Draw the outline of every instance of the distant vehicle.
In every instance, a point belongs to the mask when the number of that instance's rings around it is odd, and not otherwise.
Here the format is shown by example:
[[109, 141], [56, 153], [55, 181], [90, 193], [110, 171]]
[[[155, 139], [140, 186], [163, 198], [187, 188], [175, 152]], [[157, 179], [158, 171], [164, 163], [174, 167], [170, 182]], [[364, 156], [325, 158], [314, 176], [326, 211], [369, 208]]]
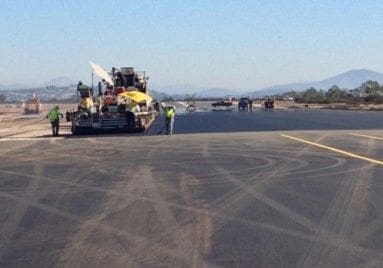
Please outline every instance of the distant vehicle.
[[196, 107], [195, 104], [188, 104], [186, 108], [187, 111], [190, 112], [195, 112], [196, 111]]
[[24, 109], [24, 114], [41, 114], [42, 112], [42, 106], [41, 102], [39, 98], [34, 97], [34, 98], [28, 100], [23, 103]]
[[196, 111], [195, 96], [196, 95], [189, 96], [188, 94], [187, 96], [187, 105], [186, 110], [189, 112], [194, 112]]
[[225, 106], [228, 107], [226, 106], [231, 106], [234, 104], [230, 101], [226, 101], [222, 100], [221, 101], [215, 102], [211, 104], [213, 107]]
[[213, 111], [232, 111], [232, 107], [233, 105], [232, 101], [228, 101], [222, 100], [221, 101], [215, 102], [211, 104], [214, 108], [213, 107]]
[[273, 109], [274, 107], [274, 99], [268, 98], [264, 101], [264, 108], [267, 109]]
[[246, 97], [242, 98], [241, 97], [238, 103], [238, 110], [252, 110], [252, 100], [250, 98]]

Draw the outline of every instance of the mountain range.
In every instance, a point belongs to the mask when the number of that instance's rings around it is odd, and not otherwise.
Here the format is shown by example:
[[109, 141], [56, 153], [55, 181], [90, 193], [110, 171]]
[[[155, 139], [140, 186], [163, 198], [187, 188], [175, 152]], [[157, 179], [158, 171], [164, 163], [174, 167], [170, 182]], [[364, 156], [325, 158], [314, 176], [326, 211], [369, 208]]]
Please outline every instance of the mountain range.
[[245, 90], [239, 90], [224, 88], [204, 88], [206, 89], [191, 86], [183, 87], [182, 85], [178, 86], [161, 87], [156, 89], [158, 91], [164, 92], [169, 95], [180, 98], [186, 95], [186, 93], [193, 94], [197, 97], [202, 98], [210, 97], [214, 98], [234, 96], [244, 96], [263, 97], [263, 96], [279, 94], [289, 91], [301, 91], [313, 87], [313, 88], [326, 90], [335, 85], [343, 89], [353, 89], [358, 87], [363, 83], [369, 80], [376, 81], [383, 85], [383, 74], [378, 72], [366, 69], [354, 69], [323, 80], [307, 82], [291, 83], [276, 85], [256, 90], [251, 89]]
[[360, 69], [356, 70], [351, 70], [338, 75], [333, 77], [318, 81], [298, 83], [292, 83], [267, 87], [260, 90], [252, 91], [251, 93], [252, 95], [261, 96], [279, 94], [292, 90], [297, 91], [301, 91], [312, 87], [319, 90], [320, 89], [326, 90], [330, 88], [335, 85], [343, 89], [353, 89], [359, 87], [363, 83], [369, 80], [376, 81], [381, 85], [383, 82], [383, 74], [371, 70], [365, 69]]
[[61, 76], [45, 82], [40, 86], [45, 87], [50, 86], [61, 87], [65, 87], [77, 85], [78, 84], [71, 79], [67, 77], [63, 76]]
[[62, 77], [57, 77], [53, 79], [44, 82], [40, 84], [33, 85], [29, 84], [19, 83], [8, 84], [6, 85], [0, 84], [0, 90], [10, 90], [27, 89], [36, 88], [53, 87], [51, 86], [58, 87], [68, 87], [78, 84], [68, 77], [64, 76], [60, 76]]
[[[190, 85], [176, 85], [165, 87], [149, 87], [152, 94], [157, 98], [172, 97], [176, 99], [181, 99], [186, 98], [187, 94], [191, 95], [195, 94], [196, 98], [223, 98], [231, 96], [244, 96], [261, 97], [279, 94], [289, 91], [301, 91], [313, 87], [313, 88], [326, 90], [335, 85], [344, 89], [353, 89], [358, 87], [363, 83], [369, 80], [376, 81], [383, 85], [383, 74], [378, 72], [366, 69], [359, 69], [357, 70], [351, 70], [324, 80], [300, 83], [291, 83], [271, 86], [258, 90], [239, 90], [224, 88], [203, 88]], [[76, 82], [67, 77], [63, 76], [52, 79], [36, 86], [20, 84], [6, 85], [0, 85], [1, 94], [8, 96], [8, 100], [19, 100], [23, 94], [21, 89], [24, 89], [30, 95], [32, 91], [38, 94], [43, 94], [45, 98], [51, 98], [62, 99], [63, 97], [75, 94], [75, 90]]]

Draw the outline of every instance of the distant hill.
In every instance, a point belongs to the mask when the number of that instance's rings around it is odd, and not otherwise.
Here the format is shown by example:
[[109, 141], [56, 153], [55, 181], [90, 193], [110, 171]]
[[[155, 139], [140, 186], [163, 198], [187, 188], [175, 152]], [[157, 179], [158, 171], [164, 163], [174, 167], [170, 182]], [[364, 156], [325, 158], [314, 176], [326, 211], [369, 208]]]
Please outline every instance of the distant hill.
[[203, 88], [190, 85], [175, 85], [169, 86], [155, 87], [155, 91], [160, 92], [166, 95], [176, 99], [182, 99], [189, 95], [189, 96], [194, 95], [198, 98], [219, 98], [229, 96], [238, 96], [239, 92], [231, 89], [223, 88]]
[[56, 87], [60, 88], [73, 86], [77, 84], [76, 82], [69, 78], [64, 76], [62, 76], [50, 80], [43, 83], [39, 85], [31, 84], [33, 85], [29, 84], [17, 83], [4, 85], [0, 84], [0, 90], [15, 90], [24, 89], [39, 88], [52, 87]]
[[69, 78], [64, 76], [60, 76], [62, 77], [58, 77], [45, 82], [40, 86], [43, 87], [52, 87], [50, 86], [59, 87], [67, 87], [72, 86], [77, 84], [76, 82]]
[[267, 87], [260, 90], [248, 90], [248, 91], [223, 88], [211, 88], [203, 89], [189, 85], [177, 85], [157, 88], [155, 89], [175, 98], [181, 98], [187, 94], [193, 95], [194, 93], [197, 98], [223, 98], [231, 96], [237, 97], [244, 96], [262, 97], [268, 95], [280, 94], [289, 91], [302, 91], [311, 87], [326, 90], [335, 85], [343, 89], [353, 89], [360, 86], [363, 83], [369, 80], [376, 81], [383, 85], [383, 74], [367, 69], [360, 69], [358, 70], [351, 70], [330, 78], [318, 81], [295, 83], [291, 83]]
[[[353, 89], [358, 87], [363, 83], [369, 80], [376, 81], [383, 85], [383, 74], [371, 70], [363, 69], [351, 70], [330, 78], [318, 81], [299, 83], [292, 83], [281, 85], [277, 85], [254, 91], [237, 91], [232, 89], [222, 88], [207, 88], [203, 89], [192, 85], [177, 85], [161, 87], [149, 87], [155, 89], [150, 91], [153, 96], [158, 99], [163, 99], [169, 97], [176, 99], [181, 99], [185, 98], [187, 94], [194, 95], [198, 98], [225, 98], [230, 96], [237, 97], [243, 96], [262, 97], [268, 95], [280, 94], [291, 90], [300, 91], [313, 87], [319, 89], [327, 90], [334, 85], [344, 89]], [[30, 95], [32, 91], [36, 92], [44, 99], [55, 98], [59, 99], [68, 97], [75, 94], [75, 88], [77, 83], [68, 77], [58, 77], [46, 82], [39, 86], [29, 86], [21, 84], [4, 85], [0, 85], [1, 93], [7, 95], [8, 100], [21, 100], [26, 98], [26, 91]], [[27, 89], [24, 91], [12, 92], [17, 89]], [[55, 93], [49, 91], [55, 87]]]
[[21, 89], [14, 89], [4, 90], [0, 91], [0, 95], [4, 95], [6, 97], [6, 101], [12, 102], [13, 101], [21, 102], [31, 98], [34, 95], [44, 101], [54, 100], [58, 100], [75, 99], [76, 93], [76, 87], [72, 86], [73, 87], [56, 87], [53, 86], [49, 87], [41, 87]]
[[170, 95], [166, 94], [166, 93], [154, 90], [151, 90], [150, 88], [149, 93], [154, 99], [160, 100], [170, 97]]
[[154, 89], [155, 91], [162, 92], [169, 95], [180, 95], [193, 94], [201, 90], [201, 88], [190, 84], [178, 84], [162, 86], [155, 85], [149, 84], [150, 89]]
[[211, 88], [203, 90], [197, 92], [196, 95], [196, 97], [201, 98], [216, 98], [230, 96], [236, 96], [241, 93], [234, 90], [223, 88]]
[[279, 94], [289, 91], [293, 90], [300, 91], [313, 87], [313, 88], [326, 90], [330, 88], [331, 86], [336, 85], [341, 88], [346, 89], [353, 89], [359, 86], [363, 83], [369, 80], [378, 81], [381, 85], [383, 82], [383, 74], [371, 70], [365, 69], [361, 69], [357, 70], [351, 70], [338, 75], [333, 77], [318, 81], [299, 83], [293, 83], [281, 85], [277, 85], [258, 90], [250, 93], [257, 96], [261, 96]]
[[21, 89], [29, 88], [31, 87], [25, 84], [17, 83], [14, 84], [2, 85], [0, 85], [0, 90], [4, 90]]

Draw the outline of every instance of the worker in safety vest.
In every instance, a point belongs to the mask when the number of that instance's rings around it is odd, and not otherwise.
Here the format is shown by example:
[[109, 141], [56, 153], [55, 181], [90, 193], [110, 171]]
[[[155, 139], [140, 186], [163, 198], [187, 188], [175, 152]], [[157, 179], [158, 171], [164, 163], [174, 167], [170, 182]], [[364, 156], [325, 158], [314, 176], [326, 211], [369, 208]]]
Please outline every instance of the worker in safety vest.
[[165, 134], [167, 135], [171, 135], [173, 134], [173, 130], [175, 113], [175, 107], [173, 106], [166, 106], [165, 108], [164, 106], [165, 124], [165, 130], [166, 130]]
[[56, 106], [52, 109], [51, 109], [46, 117], [46, 118], [50, 120], [51, 125], [52, 129], [52, 132], [53, 136], [58, 136], [59, 134], [59, 117], [63, 118], [63, 113], [62, 115], [59, 111], [59, 107], [57, 106]]
[[93, 105], [93, 100], [89, 97], [84, 97], [86, 98], [82, 98], [80, 103], [80, 107], [86, 110], [90, 111], [90, 110]]
[[142, 111], [140, 109], [140, 107], [137, 103], [132, 102], [128, 105], [128, 109], [132, 112], [135, 113]]

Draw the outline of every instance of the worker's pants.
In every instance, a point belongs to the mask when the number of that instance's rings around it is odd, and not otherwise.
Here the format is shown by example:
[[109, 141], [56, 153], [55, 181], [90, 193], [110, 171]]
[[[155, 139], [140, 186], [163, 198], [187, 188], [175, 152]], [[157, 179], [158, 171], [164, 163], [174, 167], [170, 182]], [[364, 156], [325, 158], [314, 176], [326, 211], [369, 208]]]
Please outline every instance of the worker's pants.
[[166, 129], [166, 134], [168, 135], [172, 135], [173, 133], [174, 117], [173, 117], [170, 119], [166, 118], [165, 122], [166, 126], [165, 125]]
[[53, 136], [58, 136], [59, 134], [59, 120], [53, 120], [55, 121], [51, 121], [52, 131]]

